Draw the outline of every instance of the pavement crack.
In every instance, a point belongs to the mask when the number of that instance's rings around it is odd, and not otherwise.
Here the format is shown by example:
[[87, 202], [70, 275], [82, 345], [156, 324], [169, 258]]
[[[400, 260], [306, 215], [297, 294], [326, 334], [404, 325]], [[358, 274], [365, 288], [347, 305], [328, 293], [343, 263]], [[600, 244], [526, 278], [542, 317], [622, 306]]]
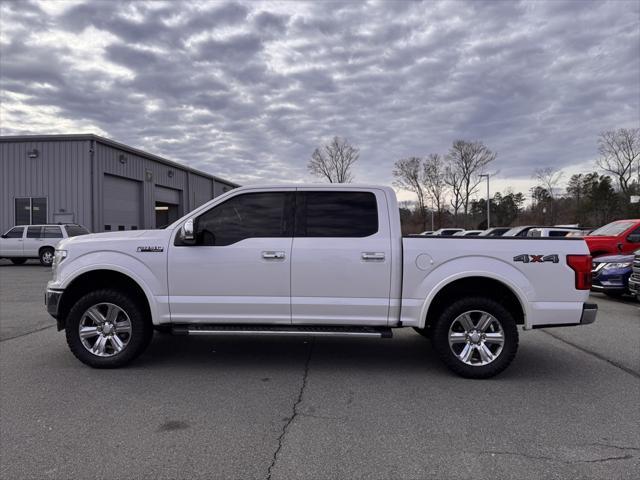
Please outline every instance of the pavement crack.
[[28, 332], [23, 333], [8, 337], [0, 339], [0, 342], [2, 342], [14, 339], [23, 337], [35, 333], [40, 332], [47, 329], [52, 328], [56, 326], [54, 323], [53, 325], [49, 325], [32, 330]]
[[579, 350], [611, 365], [637, 378], [640, 378], [640, 373], [637, 372], [627, 367], [609, 359], [597, 353], [587, 349], [579, 345], [569, 341], [556, 334], [554, 334], [546, 330], [541, 330], [546, 334], [562, 342]]
[[278, 438], [277, 447], [272, 457], [272, 459], [267, 472], [266, 480], [271, 480], [272, 473], [277, 461], [280, 452], [284, 443], [284, 440], [290, 426], [299, 414], [298, 409], [299, 406], [302, 401], [305, 389], [306, 388], [310, 362], [315, 344], [315, 340], [312, 338], [305, 364], [303, 377], [296, 401], [295, 402], [292, 409], [292, 414], [286, 421]]
[[550, 456], [526, 454], [524, 453], [508, 451], [481, 451], [480, 454], [503, 455], [507, 455], [516, 456], [538, 460], [559, 462], [567, 464], [586, 463], [598, 463], [621, 460], [627, 460], [633, 458], [633, 456], [629, 454], [607, 457], [589, 460], [567, 460]]

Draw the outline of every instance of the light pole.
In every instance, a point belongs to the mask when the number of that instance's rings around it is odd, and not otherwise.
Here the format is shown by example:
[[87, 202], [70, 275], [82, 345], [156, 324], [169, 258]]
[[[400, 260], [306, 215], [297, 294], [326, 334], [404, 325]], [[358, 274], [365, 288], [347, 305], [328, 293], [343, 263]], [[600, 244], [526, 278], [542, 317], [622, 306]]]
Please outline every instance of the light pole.
[[487, 202], [486, 200], [487, 208], [487, 229], [491, 228], [490, 227], [490, 188], [489, 184], [490, 180], [490, 174], [480, 174], [480, 177], [486, 177], [487, 181]]

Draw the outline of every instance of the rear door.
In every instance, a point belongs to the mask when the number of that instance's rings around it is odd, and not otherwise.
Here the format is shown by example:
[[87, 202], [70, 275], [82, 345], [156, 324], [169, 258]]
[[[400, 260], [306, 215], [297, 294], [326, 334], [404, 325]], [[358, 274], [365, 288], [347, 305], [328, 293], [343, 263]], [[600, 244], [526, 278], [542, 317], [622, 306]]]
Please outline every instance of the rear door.
[[25, 238], [23, 243], [23, 247], [24, 251], [23, 255], [27, 257], [38, 257], [40, 247], [43, 246], [42, 230], [43, 226], [28, 226]]
[[292, 322], [296, 324], [373, 325], [388, 325], [391, 274], [391, 241], [389, 221], [384, 193], [378, 190], [346, 189], [329, 189], [299, 189], [296, 198], [296, 223], [292, 249], [291, 298]]

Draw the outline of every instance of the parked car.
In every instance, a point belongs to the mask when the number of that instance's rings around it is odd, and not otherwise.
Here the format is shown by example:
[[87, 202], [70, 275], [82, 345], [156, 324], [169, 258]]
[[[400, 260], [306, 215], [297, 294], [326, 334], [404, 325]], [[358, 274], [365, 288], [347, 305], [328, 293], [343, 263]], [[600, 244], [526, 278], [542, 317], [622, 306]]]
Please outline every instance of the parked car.
[[425, 232], [421, 232], [420, 235], [429, 236], [427, 235], [431, 235], [435, 232], [431, 231], [423, 231]]
[[593, 259], [592, 266], [592, 291], [601, 292], [613, 297], [618, 297], [629, 292], [629, 279], [631, 275], [634, 258], [633, 254], [629, 255], [611, 255], [603, 256]]
[[466, 230], [459, 228], [442, 228], [437, 230], [432, 233], [433, 236], [452, 236], [457, 233], [459, 232], [463, 232]]
[[463, 230], [453, 234], [453, 236], [477, 236], [484, 231], [482, 230]]
[[635, 295], [637, 300], [640, 301], [640, 249], [635, 252], [632, 268], [632, 273], [629, 279], [628, 285], [630, 293], [633, 295]]
[[588, 303], [591, 274], [591, 258], [583, 240], [515, 239], [511, 240], [426, 236], [402, 236], [399, 212], [393, 188], [337, 184], [324, 186], [240, 187], [213, 199], [163, 230], [111, 232], [62, 241], [56, 249], [52, 280], [48, 283], [45, 300], [49, 313], [57, 319], [58, 329], [64, 329], [69, 347], [80, 361], [97, 368], [119, 367], [133, 360], [148, 346], [154, 327], [178, 335], [267, 335], [391, 337], [394, 329], [414, 327], [422, 336], [429, 337], [439, 357], [451, 370], [465, 377], [486, 378], [497, 374], [509, 365], [517, 352], [519, 324], [525, 329], [589, 324], [596, 320], [597, 305]]
[[640, 245], [640, 219], [632, 219], [616, 221], [608, 224], [595, 230], [584, 238], [593, 257], [609, 254], [627, 254], [636, 250]]
[[531, 228], [527, 233], [527, 237], [566, 237], [569, 233], [574, 232], [578, 229], [570, 227], [537, 227], [535, 228]]
[[44, 225], [15, 226], [3, 234], [0, 238], [0, 258], [7, 258], [17, 265], [23, 264], [30, 258], [39, 259], [42, 265], [49, 266], [53, 263], [55, 246], [62, 239], [90, 233], [85, 227], [75, 224], [50, 224]]
[[511, 227], [494, 227], [483, 231], [483, 232], [478, 235], [482, 236], [502, 236], [511, 229], [509, 228]]
[[539, 226], [516, 226], [518, 227], [513, 227], [503, 234], [503, 236], [508, 237], [522, 237], [527, 236], [528, 231], [534, 228], [542, 228]]

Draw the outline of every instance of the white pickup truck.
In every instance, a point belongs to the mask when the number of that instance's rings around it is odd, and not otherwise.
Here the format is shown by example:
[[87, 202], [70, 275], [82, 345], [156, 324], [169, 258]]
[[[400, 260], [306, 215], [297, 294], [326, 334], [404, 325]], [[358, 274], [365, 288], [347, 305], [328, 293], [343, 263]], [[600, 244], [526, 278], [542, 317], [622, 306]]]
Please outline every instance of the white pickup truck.
[[62, 240], [56, 248], [52, 279], [46, 288], [46, 308], [66, 333], [68, 345], [78, 359], [93, 367], [119, 367], [138, 357], [147, 346], [155, 329], [177, 334], [198, 335], [273, 335], [391, 337], [394, 329], [411, 327], [432, 341], [436, 353], [451, 370], [465, 377], [486, 378], [501, 372], [514, 358], [518, 345], [518, 325], [525, 329], [580, 325], [594, 322], [598, 305], [587, 303], [591, 276], [591, 258], [583, 239], [402, 236], [396, 195], [390, 187], [343, 185], [246, 187], [235, 189], [209, 202], [164, 229], [93, 234]]

